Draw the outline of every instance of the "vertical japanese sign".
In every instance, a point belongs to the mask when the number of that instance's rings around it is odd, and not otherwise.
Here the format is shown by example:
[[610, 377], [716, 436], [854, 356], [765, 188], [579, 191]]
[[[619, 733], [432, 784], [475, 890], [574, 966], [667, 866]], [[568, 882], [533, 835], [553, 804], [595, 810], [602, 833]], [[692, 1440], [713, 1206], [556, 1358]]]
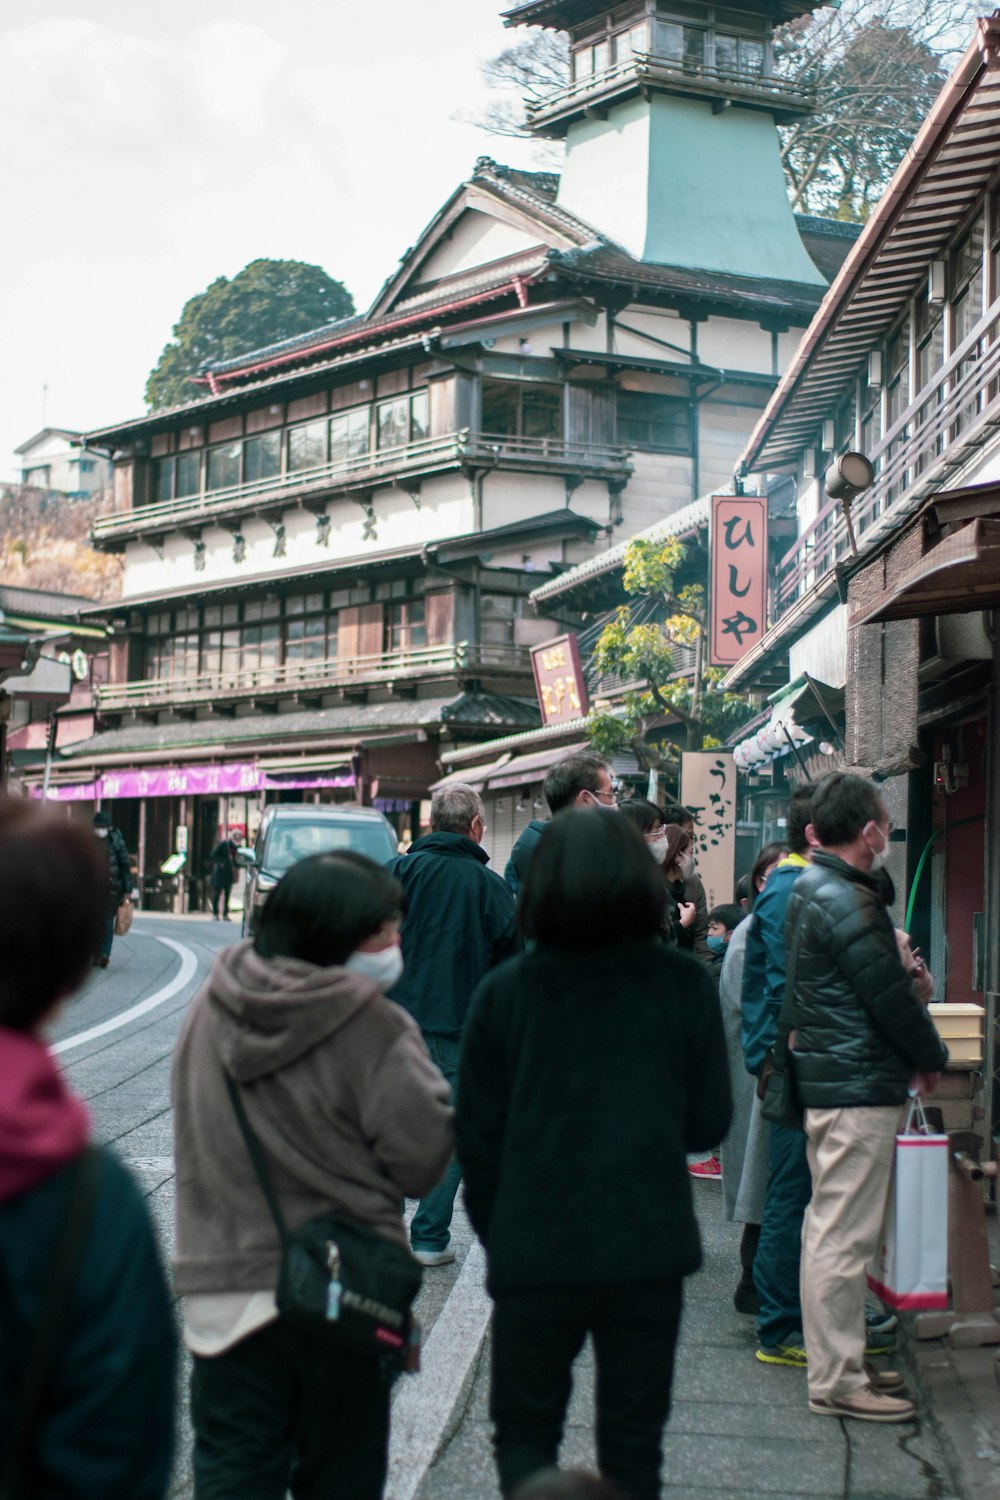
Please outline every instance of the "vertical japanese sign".
[[691, 811], [695, 826], [695, 854], [698, 873], [704, 884], [709, 911], [716, 904], [732, 902], [735, 876], [737, 776], [732, 754], [726, 751], [683, 751], [681, 758], [680, 801]]
[[712, 582], [710, 612], [710, 663], [714, 666], [733, 666], [761, 638], [766, 627], [767, 547], [767, 499], [759, 496], [713, 496], [712, 500], [710, 546]]
[[539, 704], [544, 725], [568, 722], [584, 717], [588, 710], [586, 688], [575, 634], [566, 634], [531, 648], [531, 658]]

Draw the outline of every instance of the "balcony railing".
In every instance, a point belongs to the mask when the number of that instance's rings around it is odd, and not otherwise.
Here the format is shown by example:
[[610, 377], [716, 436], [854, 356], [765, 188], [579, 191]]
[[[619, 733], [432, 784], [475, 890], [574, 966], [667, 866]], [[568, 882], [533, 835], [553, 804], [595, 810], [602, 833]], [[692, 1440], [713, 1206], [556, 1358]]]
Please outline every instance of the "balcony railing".
[[195, 525], [242, 513], [300, 501], [319, 500], [328, 495], [372, 488], [376, 484], [414, 482], [435, 471], [472, 466], [626, 479], [630, 471], [627, 448], [615, 445], [568, 442], [560, 438], [532, 438], [471, 432], [463, 430], [391, 448], [331, 461], [319, 466], [174, 499], [153, 502], [96, 519], [92, 532], [96, 542], [134, 535], [161, 533], [177, 525]]
[[148, 679], [103, 685], [95, 691], [99, 710], [105, 712], [158, 709], [313, 693], [350, 686], [359, 688], [456, 673], [530, 673], [530, 655], [526, 648], [499, 644], [459, 642], [389, 653], [286, 662], [280, 665], [215, 670], [177, 677]]
[[814, 96], [788, 79], [691, 61], [673, 60], [658, 54], [638, 52], [603, 69], [573, 80], [562, 89], [528, 106], [528, 116], [532, 125], [543, 126], [602, 103], [608, 95], [657, 84], [690, 93], [738, 98], [786, 113], [807, 113], [814, 107]]
[[[1000, 428], [1000, 302], [995, 304], [885, 434], [870, 456], [876, 469], [875, 483], [852, 506], [851, 515], [858, 541], [883, 517], [910, 512], [919, 502], [948, 482], [950, 476], [965, 466], [993, 429]], [[840, 502], [830, 500], [779, 563], [775, 602], [777, 618], [851, 552], [846, 522]]]

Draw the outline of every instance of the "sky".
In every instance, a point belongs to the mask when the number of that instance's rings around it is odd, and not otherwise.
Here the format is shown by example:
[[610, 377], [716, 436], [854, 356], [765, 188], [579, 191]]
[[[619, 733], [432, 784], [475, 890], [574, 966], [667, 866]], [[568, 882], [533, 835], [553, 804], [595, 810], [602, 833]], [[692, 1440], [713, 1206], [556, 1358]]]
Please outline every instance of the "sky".
[[232, 276], [259, 256], [318, 263], [346, 285], [362, 311], [444, 200], [486, 154], [522, 167], [533, 165], [531, 143], [493, 138], [458, 117], [481, 109], [487, 96], [478, 65], [518, 38], [499, 19], [502, 0], [282, 0], [172, 0], [170, 5], [135, 4], [135, 0], [4, 0], [0, 10], [0, 368], [0, 481], [17, 477], [13, 449], [45, 425], [85, 430], [142, 414], [144, 383], [186, 301], [220, 275]]

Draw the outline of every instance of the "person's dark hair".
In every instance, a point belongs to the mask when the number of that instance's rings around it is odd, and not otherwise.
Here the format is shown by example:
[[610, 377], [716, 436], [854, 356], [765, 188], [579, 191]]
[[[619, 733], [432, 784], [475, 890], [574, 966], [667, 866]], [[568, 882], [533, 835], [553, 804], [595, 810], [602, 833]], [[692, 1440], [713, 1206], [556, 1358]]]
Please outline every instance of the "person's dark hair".
[[620, 804], [619, 811], [632, 821], [642, 834], [648, 833], [655, 827], [664, 823], [663, 815], [659, 807], [646, 799], [638, 798], [633, 798]]
[[753, 894], [758, 892], [758, 881], [762, 879], [765, 871], [780, 860], [788, 851], [787, 846], [779, 842], [769, 842], [762, 847], [755, 859], [750, 874], [750, 878]]
[[520, 1485], [514, 1493], [513, 1500], [623, 1500], [621, 1491], [609, 1481], [581, 1470], [562, 1471], [551, 1469], [534, 1475]]
[[814, 822], [812, 813], [813, 799], [816, 788], [811, 784], [795, 787], [789, 802], [786, 817], [786, 833], [789, 852], [802, 856], [808, 853], [810, 847], [806, 832], [807, 825]]
[[816, 835], [821, 845], [835, 848], [854, 843], [867, 823], [879, 821], [885, 814], [884, 804], [875, 784], [865, 778], [846, 772], [834, 772], [824, 778], [815, 789], [812, 798], [812, 821]]
[[683, 805], [677, 802], [665, 804], [662, 815], [664, 823], [682, 825], [695, 822], [693, 813]]
[[78, 987], [99, 951], [110, 908], [110, 880], [107, 849], [90, 829], [38, 809], [21, 799], [1, 798], [0, 803], [0, 1009], [0, 1025], [16, 1030], [32, 1030], [52, 1009], [57, 1002]]
[[552, 766], [545, 778], [543, 792], [550, 811], [553, 815], [572, 804], [580, 791], [597, 792], [601, 770], [610, 772], [609, 762], [596, 752], [584, 750], [569, 755]]
[[734, 903], [739, 904], [746, 902], [746, 910], [751, 909], [753, 902], [753, 896], [757, 893], [752, 883], [751, 874], [746, 872], [736, 882], [734, 889]]
[[112, 820], [109, 814], [104, 811], [97, 811], [92, 818], [94, 828], [110, 828]]
[[543, 832], [530, 862], [521, 893], [518, 918], [525, 936], [547, 946], [597, 948], [628, 939], [658, 935], [663, 921], [666, 896], [662, 875], [631, 820], [593, 809], [573, 808], [553, 820]]
[[384, 868], [362, 854], [344, 850], [311, 856], [299, 861], [284, 876], [267, 899], [260, 916], [254, 942], [255, 951], [264, 958], [290, 957], [322, 967], [343, 964], [361, 942], [374, 935], [385, 921], [398, 917], [403, 909], [403, 889], [397, 880]]
[[709, 923], [714, 921], [719, 923], [732, 933], [746, 914], [742, 908], [737, 903], [727, 903], [715, 906], [708, 914], [707, 919]]

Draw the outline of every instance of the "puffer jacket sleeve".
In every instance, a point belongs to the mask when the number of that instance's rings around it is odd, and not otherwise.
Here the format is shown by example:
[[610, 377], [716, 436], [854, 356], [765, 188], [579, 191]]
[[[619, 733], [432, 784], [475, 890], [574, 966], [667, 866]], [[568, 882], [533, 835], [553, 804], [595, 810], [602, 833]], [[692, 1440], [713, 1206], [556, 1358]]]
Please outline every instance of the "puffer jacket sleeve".
[[903, 967], [892, 926], [886, 913], [866, 904], [859, 907], [849, 891], [831, 907], [826, 937], [826, 949], [860, 1000], [874, 1024], [915, 1071], [936, 1073], [946, 1065], [948, 1053], [924, 1007], [916, 999], [912, 978]]
[[361, 1100], [361, 1126], [385, 1172], [403, 1195], [414, 1198], [424, 1197], [441, 1180], [453, 1152], [453, 1113], [450, 1103], [450, 1087], [430, 1059], [419, 1029], [411, 1021], [387, 1050]]

